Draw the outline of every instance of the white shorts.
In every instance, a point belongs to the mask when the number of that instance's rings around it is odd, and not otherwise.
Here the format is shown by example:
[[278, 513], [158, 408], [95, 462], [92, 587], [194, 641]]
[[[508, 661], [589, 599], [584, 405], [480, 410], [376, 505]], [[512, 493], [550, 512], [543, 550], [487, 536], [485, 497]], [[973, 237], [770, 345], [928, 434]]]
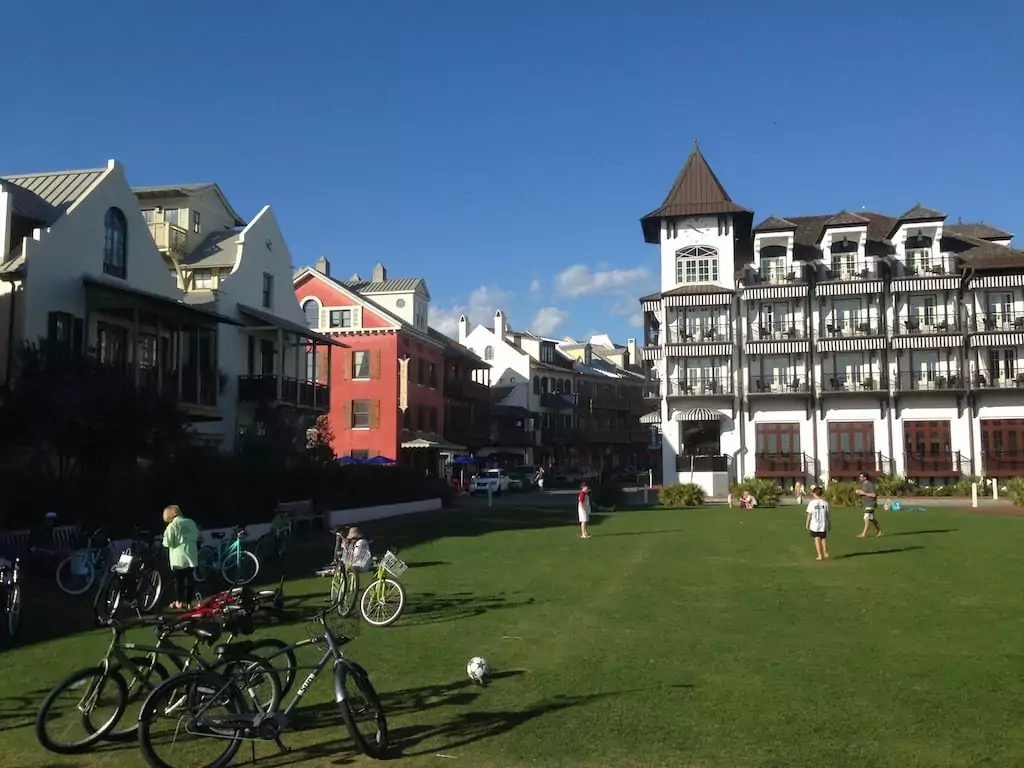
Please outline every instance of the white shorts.
[[873, 510], [865, 510], [863, 517], [865, 521], [875, 521], [875, 515]]
[[589, 518], [589, 513], [582, 505], [578, 505], [578, 516], [579, 522], [583, 523], [588, 522]]

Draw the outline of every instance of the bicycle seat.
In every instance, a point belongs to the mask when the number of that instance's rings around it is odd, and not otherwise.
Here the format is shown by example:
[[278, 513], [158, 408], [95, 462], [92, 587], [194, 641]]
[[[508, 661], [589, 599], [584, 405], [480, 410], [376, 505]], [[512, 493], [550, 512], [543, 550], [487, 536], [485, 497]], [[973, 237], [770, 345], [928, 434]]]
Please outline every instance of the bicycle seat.
[[212, 645], [219, 639], [222, 633], [221, 628], [216, 622], [210, 621], [196, 621], [187, 624], [181, 628], [183, 631], [199, 640]]
[[225, 538], [226, 534], [222, 531], [214, 531], [210, 532], [211, 538], [217, 540]]
[[236, 658], [247, 655], [250, 655], [255, 645], [255, 641], [241, 641], [230, 643], [217, 645], [215, 648], [215, 653], [218, 657], [229, 658]]

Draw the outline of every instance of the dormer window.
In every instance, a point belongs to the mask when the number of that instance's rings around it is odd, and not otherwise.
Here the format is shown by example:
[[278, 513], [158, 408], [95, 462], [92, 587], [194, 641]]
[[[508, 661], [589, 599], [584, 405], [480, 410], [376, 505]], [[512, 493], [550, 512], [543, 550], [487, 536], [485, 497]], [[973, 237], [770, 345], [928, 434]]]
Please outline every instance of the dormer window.
[[719, 271], [718, 252], [716, 248], [708, 246], [692, 246], [676, 251], [676, 284], [718, 282], [719, 278]]
[[546, 342], [541, 344], [540, 353], [542, 363], [543, 362], [553, 362], [554, 358], [554, 345]]
[[907, 239], [906, 244], [906, 265], [909, 274], [923, 274], [933, 270], [932, 257], [932, 239], [926, 236], [918, 234]]
[[760, 274], [764, 282], [775, 284], [783, 282], [788, 273], [786, 266], [786, 260], [787, 250], [785, 246], [771, 245], [760, 249]]
[[196, 269], [193, 274], [193, 288], [197, 290], [202, 289], [213, 289], [213, 274], [211, 269]]
[[857, 271], [857, 261], [859, 246], [857, 241], [845, 239], [831, 243], [831, 267], [834, 277], [841, 279], [848, 279], [854, 277]]

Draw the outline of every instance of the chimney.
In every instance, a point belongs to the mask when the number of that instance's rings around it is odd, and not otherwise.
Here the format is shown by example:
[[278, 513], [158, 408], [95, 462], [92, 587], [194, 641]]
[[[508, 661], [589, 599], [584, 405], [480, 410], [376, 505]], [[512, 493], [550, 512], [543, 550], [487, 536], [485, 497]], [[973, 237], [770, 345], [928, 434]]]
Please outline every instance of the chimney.
[[495, 313], [494, 320], [494, 332], [499, 339], [504, 340], [506, 334], [508, 330], [502, 310], [498, 309]]
[[13, 197], [3, 184], [4, 183], [0, 183], [0, 261], [6, 260], [11, 250], [12, 221], [13, 209]]
[[631, 338], [627, 340], [627, 357], [624, 367], [629, 368], [639, 363], [637, 342], [636, 338]]
[[458, 342], [465, 347], [466, 340], [468, 336], [468, 321], [466, 315], [461, 315], [458, 321]]
[[320, 273], [330, 277], [330, 264], [325, 256], [320, 256], [315, 263], [315, 270]]
[[584, 346], [584, 358], [583, 362], [587, 365], [591, 365], [593, 360], [593, 354], [591, 345], [589, 343]]
[[387, 273], [384, 264], [378, 263], [373, 267], [372, 280], [374, 282], [383, 282], [387, 280]]
[[358, 272], [353, 274], [349, 280], [349, 282], [356, 283], [362, 282], [362, 279]]

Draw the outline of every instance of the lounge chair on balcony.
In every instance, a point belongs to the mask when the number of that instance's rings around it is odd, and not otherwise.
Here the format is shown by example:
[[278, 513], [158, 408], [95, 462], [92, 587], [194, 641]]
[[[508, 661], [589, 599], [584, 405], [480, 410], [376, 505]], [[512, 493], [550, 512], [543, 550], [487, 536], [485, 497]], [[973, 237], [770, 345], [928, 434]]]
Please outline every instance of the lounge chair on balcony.
[[825, 327], [831, 336], [841, 335], [841, 331], [837, 330], [836, 326], [833, 324], [829, 324]]
[[759, 330], [759, 338], [762, 339], [769, 338], [771, 335], [771, 329], [762, 325]]

